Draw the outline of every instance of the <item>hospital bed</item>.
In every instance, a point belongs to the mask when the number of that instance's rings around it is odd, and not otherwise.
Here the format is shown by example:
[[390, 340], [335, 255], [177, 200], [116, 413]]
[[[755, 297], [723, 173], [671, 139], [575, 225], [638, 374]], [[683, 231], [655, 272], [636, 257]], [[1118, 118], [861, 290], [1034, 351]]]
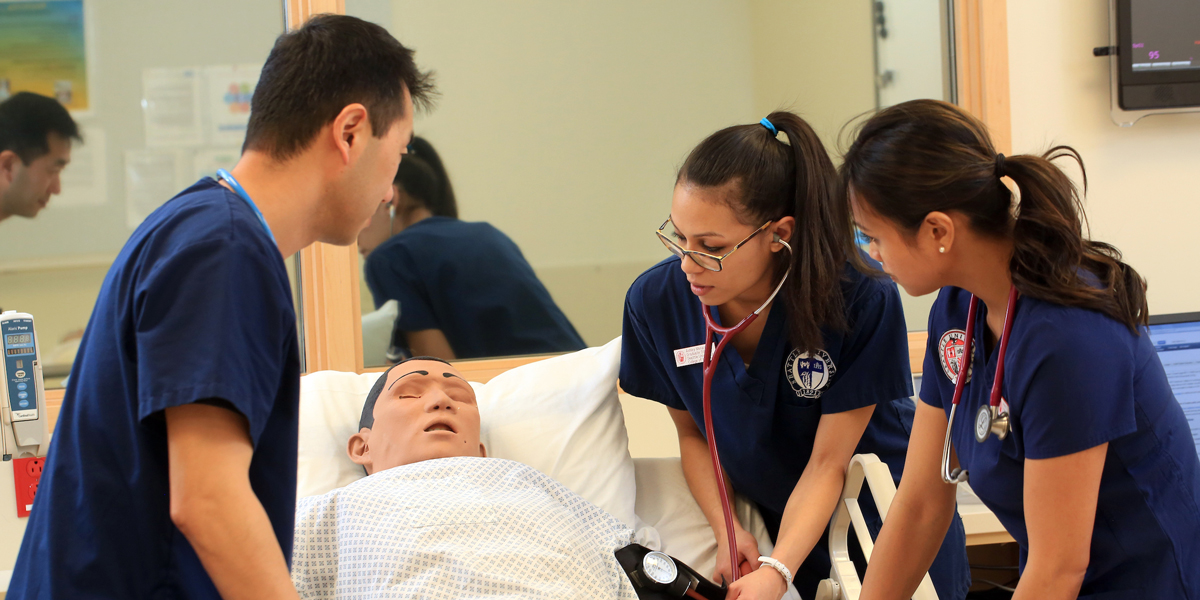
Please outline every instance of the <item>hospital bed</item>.
[[[635, 531], [635, 541], [652, 549], [662, 550], [707, 575], [714, 570], [717, 546], [709, 524], [690, 494], [678, 457], [631, 457], [628, 428], [617, 386], [620, 338], [606, 345], [531, 363], [503, 372], [486, 383], [474, 383], [481, 412], [482, 438], [490, 456], [515, 460], [537, 468], [627, 524]], [[357, 429], [363, 398], [380, 374], [323, 372], [306, 375], [302, 381], [298, 497], [321, 494], [360, 479], [364, 471], [346, 456], [345, 443]], [[843, 496], [831, 527], [831, 549], [836, 559], [831, 577], [821, 588], [820, 600], [856, 600], [861, 583], [849, 556], [847, 541], [853, 531], [869, 559], [871, 542], [855, 499], [868, 488], [884, 515], [896, 490], [887, 467], [873, 455], [859, 455], [851, 463]], [[736, 503], [739, 519], [760, 542], [760, 552], [767, 555], [772, 550], [763, 520], [751, 503], [739, 498]], [[914, 599], [937, 600], [928, 576]], [[673, 428], [657, 427], [656, 437], [673, 439]], [[625, 405], [637, 400], [626, 397]]]

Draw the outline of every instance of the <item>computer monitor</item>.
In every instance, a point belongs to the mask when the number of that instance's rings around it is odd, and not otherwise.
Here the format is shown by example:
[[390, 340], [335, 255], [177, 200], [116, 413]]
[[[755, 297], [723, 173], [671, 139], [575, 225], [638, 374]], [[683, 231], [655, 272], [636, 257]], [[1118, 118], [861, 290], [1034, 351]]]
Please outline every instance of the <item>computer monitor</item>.
[[1187, 418], [1197, 449], [1200, 454], [1200, 312], [1150, 316], [1150, 338], [1166, 371], [1169, 383]]

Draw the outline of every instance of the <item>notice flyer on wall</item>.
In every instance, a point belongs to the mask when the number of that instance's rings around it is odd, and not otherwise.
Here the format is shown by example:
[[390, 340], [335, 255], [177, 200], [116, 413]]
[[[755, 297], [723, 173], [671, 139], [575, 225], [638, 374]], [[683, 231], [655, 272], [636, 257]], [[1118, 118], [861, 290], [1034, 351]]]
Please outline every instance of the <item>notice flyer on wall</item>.
[[251, 98], [258, 81], [262, 65], [212, 66], [205, 68], [206, 94], [208, 112], [207, 143], [213, 146], [240, 146], [244, 139], [249, 119]]
[[86, 37], [85, 6], [84, 0], [52, 0], [38, 1], [0, 0], [0, 102], [16, 92], [27, 91], [56, 98], [73, 113], [87, 113], [91, 107], [88, 72], [88, 45]]
[[70, 165], [60, 173], [61, 193], [49, 206], [54, 208], [103, 205], [107, 203], [107, 183], [106, 140], [105, 131], [97, 127], [83, 127], [81, 133], [84, 141], [72, 144]]
[[126, 220], [129, 228], [134, 229], [151, 213], [186, 187], [191, 169], [186, 152], [179, 150], [129, 150], [125, 152]]
[[143, 70], [143, 110], [146, 146], [152, 148], [189, 147], [202, 145], [204, 140], [202, 112], [203, 108], [203, 92], [201, 70], [196, 68], [151, 68]]
[[193, 158], [193, 165], [192, 180], [198, 180], [204, 177], [217, 178], [217, 170], [222, 169], [232, 171], [240, 158], [241, 152], [239, 147], [231, 147], [224, 149], [209, 149], [198, 151]]

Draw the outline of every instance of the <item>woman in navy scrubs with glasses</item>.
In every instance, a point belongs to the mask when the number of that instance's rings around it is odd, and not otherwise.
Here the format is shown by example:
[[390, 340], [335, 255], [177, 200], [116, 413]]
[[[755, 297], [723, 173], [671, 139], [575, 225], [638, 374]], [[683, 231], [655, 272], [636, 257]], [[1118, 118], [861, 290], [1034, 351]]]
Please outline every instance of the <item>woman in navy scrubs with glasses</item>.
[[[843, 488], [845, 468], [854, 453], [875, 453], [900, 480], [914, 412], [905, 323], [896, 284], [872, 272], [879, 266], [856, 249], [849, 208], [838, 197], [837, 174], [822, 144], [808, 124], [789, 112], [775, 112], [758, 124], [729, 127], [710, 136], [691, 152], [678, 174], [669, 217], [656, 234], [674, 255], [643, 273], [629, 290], [626, 301], [620, 381], [625, 392], [666, 404], [676, 425], [685, 475], [718, 540], [716, 580], [731, 579], [724, 521], [714, 473], [703, 433], [701, 356], [706, 332], [703, 310], [728, 327], [763, 305], [789, 270], [779, 295], [748, 328], [731, 339], [713, 379], [712, 408], [716, 440], [730, 487], [757, 503], [776, 546], [771, 559], [760, 568], [756, 539], [735, 523], [737, 561], [745, 576], [731, 586], [730, 598], [778, 600], [786, 591], [789, 574], [802, 598], [813, 598], [818, 582], [830, 576], [826, 529]], [[929, 572], [941, 600], [963, 599], [970, 584], [962, 524], [956, 516]], [[863, 508], [874, 534], [882, 525], [872, 500], [864, 493]]]

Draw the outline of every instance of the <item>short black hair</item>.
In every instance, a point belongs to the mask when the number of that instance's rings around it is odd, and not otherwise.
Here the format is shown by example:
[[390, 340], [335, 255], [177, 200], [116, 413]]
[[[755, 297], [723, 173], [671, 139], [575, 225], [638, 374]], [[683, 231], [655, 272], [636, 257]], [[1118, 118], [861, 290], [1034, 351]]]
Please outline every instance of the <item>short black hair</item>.
[[458, 214], [455, 196], [448, 174], [437, 152], [427, 140], [421, 137], [414, 137], [409, 146], [409, 153], [405, 155], [398, 168], [394, 181], [402, 190], [420, 206], [429, 210], [433, 216], [457, 218]]
[[30, 92], [19, 92], [0, 104], [0, 152], [8, 150], [13, 151], [25, 165], [50, 152], [48, 135], [52, 132], [68, 139], [82, 140], [77, 125], [65, 107], [55, 99]]
[[452, 364], [443, 359], [429, 356], [418, 356], [406, 359], [389, 368], [376, 382], [368, 394], [366, 398], [360, 419], [360, 430], [364, 428], [370, 429], [373, 425], [374, 420], [373, 415], [373, 411], [377, 400], [384, 388], [391, 370], [410, 361], [415, 361], [419, 360], [440, 362], [448, 365]]
[[407, 88], [416, 107], [428, 107], [436, 94], [431, 73], [420, 71], [413, 60], [413, 51], [402, 45], [381, 26], [351, 16], [326, 14], [314, 17], [298, 30], [280, 35], [267, 59], [252, 98], [250, 117], [243, 149], [261, 151], [280, 161], [293, 157], [308, 147], [320, 129], [333, 120], [348, 104], [361, 103], [366, 107], [374, 137], [382, 137], [403, 114], [403, 90]]

